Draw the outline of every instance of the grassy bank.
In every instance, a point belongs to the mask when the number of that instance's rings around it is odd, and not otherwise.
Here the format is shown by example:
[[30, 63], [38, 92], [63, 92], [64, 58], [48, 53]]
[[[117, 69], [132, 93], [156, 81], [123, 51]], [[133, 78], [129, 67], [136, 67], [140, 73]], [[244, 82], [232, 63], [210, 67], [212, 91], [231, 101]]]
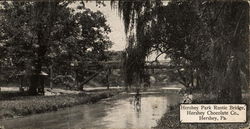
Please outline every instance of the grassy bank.
[[88, 94], [85, 93], [68, 95], [48, 96], [31, 96], [13, 97], [9, 99], [4, 99], [0, 100], [0, 119], [13, 118], [20, 116], [23, 116], [33, 114], [42, 113], [51, 111], [55, 111], [61, 108], [74, 106], [75, 105], [85, 104], [90, 103], [94, 103], [102, 99], [110, 97], [115, 95], [119, 93], [119, 91], [115, 90], [111, 90], [109, 91], [105, 91], [96, 93]]
[[[238, 124], [237, 123], [233, 124], [184, 124], [180, 123], [179, 117], [180, 119], [180, 114], [179, 105], [177, 105], [175, 106], [170, 107], [170, 110], [164, 114], [164, 116], [158, 121], [158, 125], [154, 128], [157, 129], [240, 129], [244, 128], [249, 126], [249, 120], [248, 123], [244, 123]], [[195, 103], [209, 103], [207, 99], [206, 98], [202, 99], [197, 99], [199, 98], [195, 97], [196, 98]], [[247, 103], [248, 107], [248, 111], [250, 107], [249, 106], [250, 99], [249, 96], [244, 98], [243, 97], [243, 102]], [[248, 118], [249, 116], [249, 110], [248, 112]]]

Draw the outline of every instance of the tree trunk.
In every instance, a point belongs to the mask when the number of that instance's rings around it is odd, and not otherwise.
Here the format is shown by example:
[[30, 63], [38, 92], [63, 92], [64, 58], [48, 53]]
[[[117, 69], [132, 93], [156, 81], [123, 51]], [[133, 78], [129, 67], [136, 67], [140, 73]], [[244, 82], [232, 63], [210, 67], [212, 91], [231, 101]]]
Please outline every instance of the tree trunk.
[[38, 84], [39, 86], [38, 80], [39, 80], [38, 76], [34, 75], [31, 75], [30, 77], [30, 81], [29, 94], [32, 95], [37, 95], [38, 94], [37, 89]]
[[41, 81], [42, 79], [40, 74], [42, 73], [42, 68], [45, 56], [45, 54], [47, 50], [47, 41], [45, 35], [46, 35], [42, 27], [42, 25], [41, 23], [38, 27], [38, 34], [37, 32], [38, 40], [38, 44], [39, 46], [37, 50], [37, 59], [35, 59], [33, 63], [34, 69], [32, 73], [30, 81], [31, 81], [30, 90], [29, 88], [30, 95], [37, 95], [38, 93], [38, 88], [43, 88]]
[[106, 76], [106, 80], [107, 84], [105, 85], [107, 85], [107, 89], [111, 88], [110, 87], [110, 79], [111, 71], [110, 67], [107, 71]]
[[50, 68], [50, 87], [52, 90], [53, 86], [53, 65], [51, 65]]
[[[37, 41], [38, 47], [36, 52], [37, 56], [35, 60], [33, 62], [34, 69], [32, 74], [30, 78], [30, 84], [29, 93], [32, 95], [37, 95], [38, 93], [38, 88], [40, 88], [44, 91], [43, 79], [40, 75], [42, 71], [42, 67], [45, 59], [45, 55], [48, 48], [48, 43], [50, 39], [50, 35], [51, 29], [53, 25], [54, 20], [52, 20], [56, 17], [55, 13], [56, 3], [54, 2], [37, 2], [35, 7], [36, 7], [34, 11], [35, 11], [36, 19], [34, 19], [38, 22], [36, 26], [37, 37]], [[47, 19], [47, 21], [44, 21], [40, 19], [43, 18]], [[47, 13], [48, 14], [47, 18], [45, 15], [43, 15]]]
[[29, 94], [32, 95], [38, 95], [38, 87], [39, 89], [42, 85], [41, 84], [42, 77], [41, 79], [40, 73], [42, 72], [42, 67], [41, 56], [40, 57], [39, 59], [39, 56], [36, 62], [35, 60], [35, 65], [34, 69], [35, 68], [32, 73], [30, 77], [30, 83]]

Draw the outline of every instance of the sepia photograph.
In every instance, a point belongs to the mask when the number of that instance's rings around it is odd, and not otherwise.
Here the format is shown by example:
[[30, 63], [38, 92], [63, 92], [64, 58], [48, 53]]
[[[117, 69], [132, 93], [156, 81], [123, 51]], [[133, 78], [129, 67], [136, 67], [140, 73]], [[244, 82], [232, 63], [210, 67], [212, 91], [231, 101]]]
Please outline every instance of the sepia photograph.
[[250, 63], [250, 44], [249, 39], [250, 19], [249, 0], [0, 0], [0, 129], [250, 129]]

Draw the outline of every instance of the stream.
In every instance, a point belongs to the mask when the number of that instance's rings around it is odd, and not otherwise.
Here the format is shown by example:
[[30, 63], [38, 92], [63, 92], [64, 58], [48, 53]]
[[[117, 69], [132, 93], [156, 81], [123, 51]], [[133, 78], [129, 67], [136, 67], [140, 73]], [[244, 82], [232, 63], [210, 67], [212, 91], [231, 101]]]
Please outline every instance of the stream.
[[53, 112], [32, 115], [24, 117], [6, 120], [0, 121], [0, 125], [5, 127], [5, 129], [22, 128], [33, 128], [59, 129], [78, 128], [151, 128], [157, 125], [157, 121], [169, 110], [169, 106], [172, 105], [178, 104], [179, 100], [178, 95], [167, 93], [162, 93], [158, 92], [152, 93], [148, 93], [143, 93], [139, 102], [135, 100], [134, 94], [127, 95], [123, 97], [106, 99], [103, 100], [94, 104], [89, 104], [81, 105], [63, 109]]

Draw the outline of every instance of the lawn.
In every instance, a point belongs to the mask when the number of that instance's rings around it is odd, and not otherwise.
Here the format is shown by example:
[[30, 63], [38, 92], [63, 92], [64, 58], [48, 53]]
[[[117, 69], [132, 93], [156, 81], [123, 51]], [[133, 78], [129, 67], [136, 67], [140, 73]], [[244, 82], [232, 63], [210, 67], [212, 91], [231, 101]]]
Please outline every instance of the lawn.
[[[115, 95], [119, 93], [121, 91], [115, 90], [108, 90], [110, 91], [105, 91], [94, 93], [89, 94], [85, 93], [75, 94], [60, 95], [50, 96], [28, 96], [25, 94], [21, 94], [22, 96], [21, 95], [20, 97], [20, 93], [15, 94], [11, 93], [6, 93], [5, 96], [2, 92], [0, 96], [1, 97], [0, 102], [0, 119], [13, 118], [32, 114], [41, 113], [52, 111], [56, 111], [61, 108], [74, 106], [75, 105], [94, 103], [102, 99], [110, 97]], [[5, 99], [2, 99], [4, 95]], [[14, 97], [10, 97], [13, 96], [14, 94]], [[7, 98], [5, 97], [8, 96]]]

